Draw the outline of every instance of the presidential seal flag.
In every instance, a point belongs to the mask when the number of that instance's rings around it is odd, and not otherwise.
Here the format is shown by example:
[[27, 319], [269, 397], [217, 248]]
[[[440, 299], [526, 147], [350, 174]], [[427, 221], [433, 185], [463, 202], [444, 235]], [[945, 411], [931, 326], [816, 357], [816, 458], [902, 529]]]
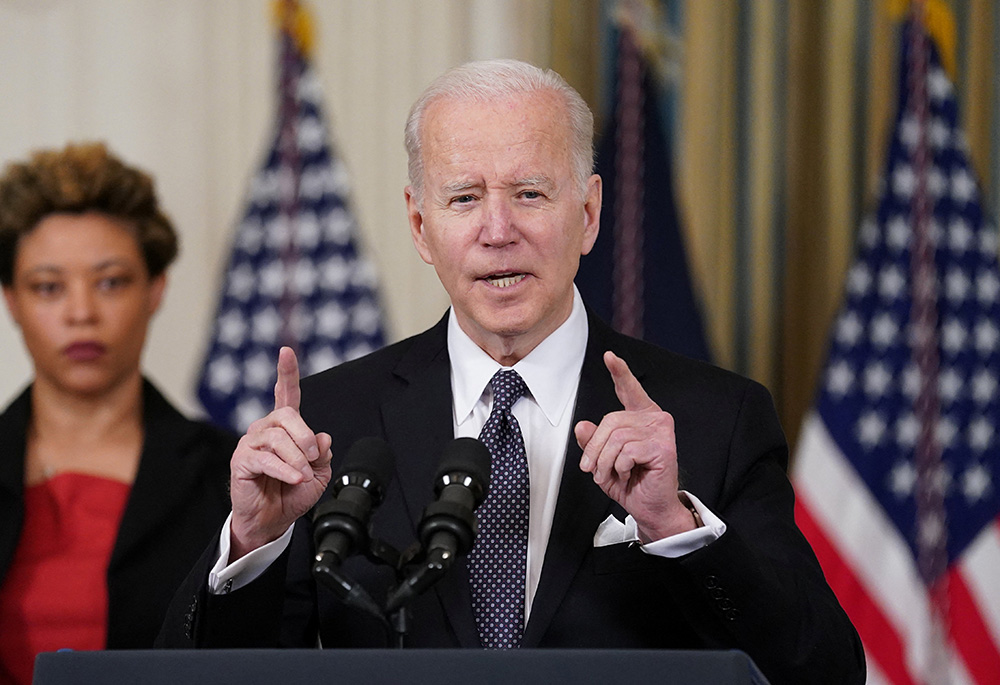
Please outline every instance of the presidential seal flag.
[[273, 143], [250, 185], [247, 209], [236, 233], [231, 257], [222, 285], [217, 314], [197, 394], [213, 422], [244, 433], [249, 424], [272, 409], [278, 349], [285, 344], [296, 350], [302, 374], [314, 373], [375, 350], [384, 344], [382, 317], [377, 297], [375, 269], [359, 252], [356, 223], [349, 208], [347, 174], [341, 161], [333, 153], [323, 115], [319, 83], [306, 56], [310, 43], [308, 19], [297, 2], [279, 2], [281, 48], [278, 117]]
[[997, 231], [983, 217], [980, 190], [970, 165], [968, 145], [960, 128], [955, 88], [917, 11], [902, 31], [899, 105], [876, 212], [861, 225], [841, 311], [836, 319], [814, 409], [805, 420], [794, 464], [798, 523], [814, 547], [830, 583], [857, 628], [864, 644], [871, 683], [1000, 683], [1000, 521], [1000, 278]]

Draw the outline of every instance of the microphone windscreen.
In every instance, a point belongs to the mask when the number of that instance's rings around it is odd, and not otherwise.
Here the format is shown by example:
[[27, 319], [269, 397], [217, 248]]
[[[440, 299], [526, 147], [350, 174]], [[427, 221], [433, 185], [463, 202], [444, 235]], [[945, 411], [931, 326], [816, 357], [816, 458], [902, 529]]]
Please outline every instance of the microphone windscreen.
[[449, 473], [458, 472], [466, 473], [478, 481], [485, 491], [489, 484], [491, 465], [491, 459], [489, 451], [483, 443], [475, 438], [464, 437], [455, 439], [445, 447], [437, 472], [435, 480], [439, 480], [443, 476]]
[[391, 480], [394, 467], [394, 456], [386, 441], [377, 437], [366, 437], [358, 440], [349, 448], [342, 463], [337, 479], [345, 475], [355, 473], [363, 473], [379, 485], [384, 486]]

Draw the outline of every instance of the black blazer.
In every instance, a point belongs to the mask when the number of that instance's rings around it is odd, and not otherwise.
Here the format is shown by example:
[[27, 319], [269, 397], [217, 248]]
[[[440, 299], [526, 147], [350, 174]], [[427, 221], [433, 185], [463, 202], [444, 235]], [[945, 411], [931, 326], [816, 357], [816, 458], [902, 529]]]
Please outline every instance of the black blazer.
[[[108, 648], [151, 648], [173, 594], [231, 510], [228, 494], [229, 461], [238, 439], [233, 435], [203, 423], [190, 421], [177, 412], [148, 380], [143, 383], [143, 413], [144, 443], [139, 466], [114, 545], [107, 575], [109, 602], [107, 641]], [[0, 416], [0, 583], [4, 577], [16, 550], [23, 522], [24, 465], [31, 390], [29, 386]]]
[[[767, 390], [755, 382], [616, 333], [590, 315], [590, 335], [573, 419], [598, 422], [607, 413], [622, 409], [601, 356], [609, 348], [625, 360], [652, 398], [675, 418], [682, 487], [694, 493], [726, 522], [729, 530], [711, 545], [678, 559], [658, 558], [627, 544], [593, 548], [593, 536], [600, 522], [612, 513], [623, 519], [625, 513], [578, 468], [581, 451], [571, 435], [549, 543], [522, 645], [528, 647], [673, 648], [745, 649], [773, 682], [864, 682], [864, 658], [858, 636], [826, 583], [816, 559], [793, 521], [793, 492], [786, 476], [787, 447]], [[374, 534], [401, 550], [411, 543], [424, 506], [433, 498], [432, 480], [442, 448], [453, 438], [451, 391], [445, 317], [433, 329], [363, 358], [302, 380], [302, 413], [310, 428], [332, 434], [335, 462], [356, 439], [373, 434], [385, 438], [396, 454], [396, 476], [373, 520]], [[388, 647], [385, 631], [373, 620], [346, 606], [309, 578], [312, 545], [308, 519], [302, 517], [287, 552], [255, 582], [229, 595], [208, 595], [204, 579], [217, 551], [209, 549], [171, 608], [163, 635], [167, 646], [307, 646], [316, 644], [317, 629], [324, 646]], [[438, 585], [414, 601], [408, 644], [415, 647], [480, 647], [471, 606], [467, 569], [463, 559]], [[395, 580], [391, 570], [354, 557], [341, 569], [381, 601]]]

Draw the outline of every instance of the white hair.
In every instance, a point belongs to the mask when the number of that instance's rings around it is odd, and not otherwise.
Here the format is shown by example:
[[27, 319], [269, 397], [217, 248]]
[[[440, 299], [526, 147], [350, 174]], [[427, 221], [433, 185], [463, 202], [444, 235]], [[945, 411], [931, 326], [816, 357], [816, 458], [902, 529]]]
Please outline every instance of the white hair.
[[581, 194], [585, 194], [587, 182], [594, 169], [593, 131], [594, 121], [592, 113], [581, 96], [555, 71], [541, 69], [526, 62], [506, 59], [495, 59], [468, 63], [452, 68], [433, 81], [412, 106], [406, 123], [404, 140], [408, 156], [408, 168], [409, 180], [418, 204], [422, 204], [424, 186], [421, 131], [422, 122], [427, 108], [438, 99], [472, 100], [478, 102], [488, 102], [516, 95], [542, 91], [552, 92], [563, 99], [570, 131], [573, 172]]

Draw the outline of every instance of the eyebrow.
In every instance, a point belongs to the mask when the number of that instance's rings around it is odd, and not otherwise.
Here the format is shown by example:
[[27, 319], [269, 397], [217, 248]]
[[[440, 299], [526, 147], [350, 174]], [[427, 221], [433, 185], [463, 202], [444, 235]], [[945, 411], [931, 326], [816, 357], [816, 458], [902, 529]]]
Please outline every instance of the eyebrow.
[[550, 188], [554, 186], [553, 180], [546, 176], [537, 176], [516, 180], [513, 185], [515, 187], [543, 187]]
[[[92, 271], [103, 271], [110, 268], [119, 267], [129, 268], [133, 265], [130, 261], [124, 258], [113, 257], [97, 263], [89, 268]], [[65, 270], [62, 266], [51, 264], [40, 264], [27, 270], [27, 274], [46, 273], [52, 273], [57, 274], [61, 273]]]
[[[509, 187], [515, 188], [534, 187], [551, 188], [555, 185], [549, 177], [543, 175], [523, 178], [515, 180]], [[444, 185], [442, 189], [445, 194], [452, 194], [461, 193], [473, 189], [481, 188], [484, 184], [474, 181], [461, 181]]]
[[463, 192], [468, 190], [482, 187], [482, 184], [474, 181], [462, 181], [445, 185], [442, 189], [444, 194], [449, 195]]

